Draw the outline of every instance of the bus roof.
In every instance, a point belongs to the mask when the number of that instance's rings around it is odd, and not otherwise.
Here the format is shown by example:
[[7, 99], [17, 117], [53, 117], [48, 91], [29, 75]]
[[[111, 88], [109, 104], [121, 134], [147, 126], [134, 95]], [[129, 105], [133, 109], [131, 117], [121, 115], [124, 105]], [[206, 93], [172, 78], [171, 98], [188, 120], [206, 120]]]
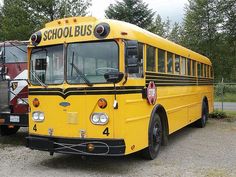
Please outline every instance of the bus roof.
[[[178, 55], [198, 61], [207, 64], [212, 65], [210, 60], [206, 57], [175, 43], [161, 37], [139, 27], [135, 25], [126, 22], [115, 20], [108, 19], [100, 20], [93, 17], [70, 17], [66, 18], [57, 20], [47, 23], [44, 28], [39, 31], [42, 36], [42, 39], [38, 46], [53, 45], [57, 44], [77, 42], [92, 41], [101, 40], [97, 38], [93, 35], [96, 25], [103, 23], [109, 24], [110, 28], [110, 32], [108, 36], [102, 40], [121, 39], [136, 40], [143, 43], [171, 52]], [[33, 47], [33, 45], [29, 45], [29, 47]], [[77, 36], [74, 36], [76, 32]], [[58, 37], [63, 36], [60, 38]], [[63, 35], [64, 31], [64, 37]], [[66, 38], [65, 36], [66, 32]]]

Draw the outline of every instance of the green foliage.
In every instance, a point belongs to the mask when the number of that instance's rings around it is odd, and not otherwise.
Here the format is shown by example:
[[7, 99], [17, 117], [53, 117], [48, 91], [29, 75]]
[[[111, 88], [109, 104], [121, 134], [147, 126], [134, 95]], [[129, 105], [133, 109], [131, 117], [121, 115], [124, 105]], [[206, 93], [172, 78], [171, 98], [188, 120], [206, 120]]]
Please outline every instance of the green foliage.
[[163, 21], [160, 15], [158, 14], [153, 22], [153, 23], [150, 24], [150, 26], [149, 30], [155, 34], [156, 34], [162, 37], [167, 38], [169, 34], [170, 30], [170, 21], [168, 18], [167, 21]]
[[149, 30], [150, 26], [151, 22], [152, 23], [155, 12], [148, 8], [148, 4], [145, 3], [141, 0], [124, 0], [120, 1], [116, 1], [116, 3], [114, 4], [110, 4], [107, 10], [105, 10], [105, 16], [110, 19], [115, 19], [131, 23], [136, 25], [142, 28]]
[[215, 101], [234, 102], [236, 102], [236, 85], [229, 84], [225, 84], [219, 83], [214, 86], [214, 91]]
[[227, 116], [225, 112], [217, 110], [213, 111], [215, 112], [209, 114], [209, 118], [222, 119], [226, 118]]
[[180, 23], [174, 23], [174, 24], [170, 33], [167, 38], [172, 41], [178, 44], [182, 43], [181, 42], [181, 38], [182, 40], [181, 36], [182, 38], [182, 29], [180, 25], [178, 24]]
[[236, 37], [236, 17], [235, 13], [236, 1], [234, 0], [225, 1], [211, 0], [189, 0], [189, 4], [186, 8], [186, 12], [184, 20], [184, 27], [182, 39], [182, 44], [188, 48], [200, 53], [204, 54], [212, 60], [215, 73], [214, 73], [216, 81], [220, 81], [222, 77], [226, 80], [224, 81], [232, 82], [236, 81]]
[[91, 0], [32, 0], [5, 0], [2, 9], [0, 6], [0, 40], [27, 40], [33, 32], [38, 30], [43, 27], [45, 23], [59, 18], [63, 18], [65, 16], [84, 16], [88, 14], [88, 9], [91, 5]]

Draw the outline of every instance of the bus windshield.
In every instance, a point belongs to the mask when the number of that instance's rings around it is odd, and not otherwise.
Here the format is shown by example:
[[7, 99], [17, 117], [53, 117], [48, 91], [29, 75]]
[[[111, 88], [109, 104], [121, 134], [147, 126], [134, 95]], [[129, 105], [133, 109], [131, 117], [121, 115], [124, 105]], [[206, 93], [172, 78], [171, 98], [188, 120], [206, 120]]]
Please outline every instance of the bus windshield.
[[[21, 45], [17, 46], [6, 46], [5, 49], [5, 63], [12, 63], [27, 62], [27, 46], [25, 45]], [[0, 51], [4, 52], [4, 47], [2, 47], [4, 46], [0, 47]]]
[[104, 79], [104, 74], [111, 71], [118, 71], [118, 44], [114, 41], [104, 41], [100, 42], [75, 43], [69, 44], [67, 50], [67, 82], [70, 84], [83, 84], [100, 83], [104, 83], [108, 82]]
[[47, 85], [54, 84], [62, 84], [64, 80], [64, 72], [63, 51], [63, 45], [58, 45], [54, 46], [42, 47], [34, 48], [31, 53], [30, 70], [30, 80], [33, 85], [42, 85], [42, 83]]

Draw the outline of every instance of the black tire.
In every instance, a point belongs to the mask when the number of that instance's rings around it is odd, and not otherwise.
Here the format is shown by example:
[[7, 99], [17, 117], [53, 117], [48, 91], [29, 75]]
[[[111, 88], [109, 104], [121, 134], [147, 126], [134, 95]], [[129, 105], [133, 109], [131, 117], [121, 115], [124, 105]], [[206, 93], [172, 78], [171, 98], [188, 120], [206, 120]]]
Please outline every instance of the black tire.
[[200, 119], [195, 122], [195, 126], [199, 128], [204, 128], [208, 119], [208, 108], [206, 102], [203, 102], [202, 107], [202, 115]]
[[8, 128], [8, 126], [6, 125], [1, 125], [0, 128], [0, 135], [3, 136], [8, 135], [12, 135], [16, 133], [19, 129], [21, 127], [17, 126], [13, 127], [15, 128]]
[[161, 120], [159, 115], [155, 113], [151, 121], [149, 126], [148, 137], [148, 142], [149, 146], [143, 150], [142, 151], [142, 155], [145, 159], [152, 160], [156, 158], [159, 152], [161, 146], [162, 140], [162, 136], [163, 132]]

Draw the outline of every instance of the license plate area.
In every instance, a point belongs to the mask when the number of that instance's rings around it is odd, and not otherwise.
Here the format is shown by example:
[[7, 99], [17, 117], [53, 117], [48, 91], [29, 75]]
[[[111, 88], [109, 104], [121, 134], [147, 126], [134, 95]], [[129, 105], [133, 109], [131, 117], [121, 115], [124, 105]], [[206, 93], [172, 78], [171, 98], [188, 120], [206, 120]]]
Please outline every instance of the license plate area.
[[10, 116], [10, 122], [15, 123], [19, 123], [20, 121], [20, 117], [19, 116], [11, 115]]

